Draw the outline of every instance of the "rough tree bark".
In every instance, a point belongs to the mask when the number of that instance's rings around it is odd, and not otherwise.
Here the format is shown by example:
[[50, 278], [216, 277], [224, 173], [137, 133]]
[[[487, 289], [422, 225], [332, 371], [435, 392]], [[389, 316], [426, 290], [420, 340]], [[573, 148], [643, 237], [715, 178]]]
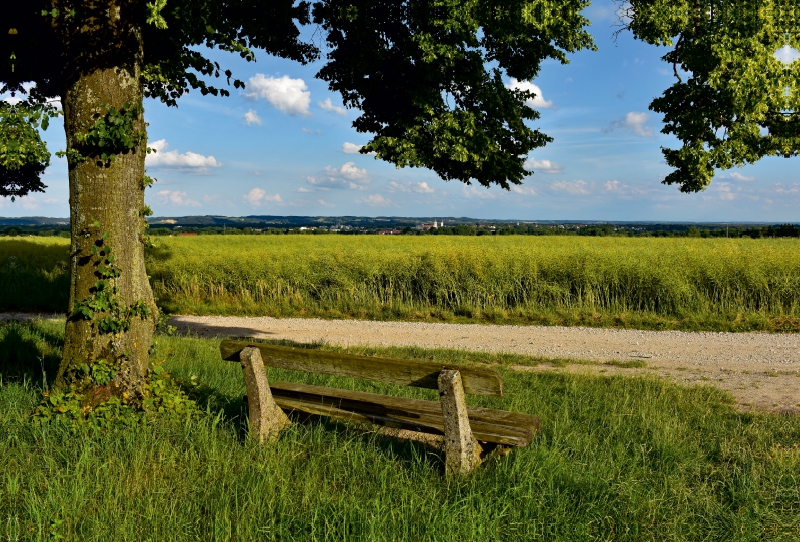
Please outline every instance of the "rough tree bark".
[[[63, 356], [56, 382], [57, 387], [77, 384], [87, 406], [99, 404], [113, 395], [128, 401], [135, 401], [142, 396], [147, 377], [149, 353], [157, 312], [144, 264], [143, 226], [144, 192], [143, 180], [146, 143], [145, 137], [136, 148], [108, 162], [91, 155], [84, 161], [69, 159], [69, 177], [71, 232], [70, 268], [71, 272], [70, 298]], [[100, 15], [95, 24], [72, 29], [60, 29], [64, 40], [83, 48], [89, 41], [98, 45], [92, 52], [73, 56], [62, 98], [68, 149], [81, 150], [78, 135], [85, 134], [110, 107], [142, 106], [142, 88], [140, 76], [142, 54], [141, 31], [124, 19], [125, 7], [118, 2], [100, 2], [93, 3]], [[129, 319], [129, 329], [116, 333], [102, 333], [95, 322], [74, 312], [76, 304], [96, 292], [96, 282], [101, 279], [96, 255], [92, 254], [92, 246], [111, 246], [118, 277], [109, 280], [121, 308], [127, 308], [141, 302], [147, 307], [147, 316], [135, 315]], [[91, 365], [102, 359], [115, 371], [112, 380], [104, 384], [85, 378], [85, 367]], [[145, 132], [143, 112], [139, 108], [133, 129]]]

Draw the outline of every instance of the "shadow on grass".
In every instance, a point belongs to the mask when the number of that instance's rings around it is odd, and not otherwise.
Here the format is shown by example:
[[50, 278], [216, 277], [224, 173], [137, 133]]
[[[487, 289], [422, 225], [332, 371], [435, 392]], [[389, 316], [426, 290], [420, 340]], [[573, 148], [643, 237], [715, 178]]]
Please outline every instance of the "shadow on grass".
[[35, 382], [44, 377], [49, 382], [56, 377], [61, 358], [61, 349], [63, 345], [63, 335], [41, 326], [12, 322], [0, 326], [0, 374], [5, 379], [28, 379]]
[[65, 244], [49, 244], [21, 239], [13, 239], [0, 242], [0, 284], [5, 285], [0, 290], [0, 310], [7, 311], [65, 312], [68, 304], [69, 290], [69, 268], [68, 264], [69, 246]]
[[404, 465], [409, 466], [422, 458], [434, 468], [443, 474], [445, 469], [444, 453], [441, 447], [422, 441], [427, 434], [418, 433], [422, 438], [406, 438], [380, 432], [381, 426], [355, 422], [351, 423], [333, 419], [325, 416], [310, 414], [298, 411], [292, 411], [287, 413], [292, 422], [310, 427], [316, 427], [326, 432], [334, 433], [337, 441], [348, 440], [356, 442], [361, 448], [373, 447], [380, 454], [393, 459]]
[[[437, 469], [444, 472], [444, 453], [437, 447], [413, 438], [403, 438], [377, 432], [380, 426], [358, 423], [348, 423], [326, 417], [298, 411], [290, 411], [286, 413], [292, 422], [310, 429], [316, 427], [323, 431], [336, 434], [336, 441], [347, 440], [356, 441], [363, 446], [372, 446], [384, 455], [395, 458], [401, 462], [409, 464], [423, 457]], [[217, 389], [203, 384], [199, 385], [176, 378], [176, 382], [187, 395], [196, 402], [199, 408], [212, 416], [218, 416], [220, 420], [234, 430], [237, 440], [244, 443], [248, 437], [248, 405], [246, 396], [233, 396], [221, 393]]]

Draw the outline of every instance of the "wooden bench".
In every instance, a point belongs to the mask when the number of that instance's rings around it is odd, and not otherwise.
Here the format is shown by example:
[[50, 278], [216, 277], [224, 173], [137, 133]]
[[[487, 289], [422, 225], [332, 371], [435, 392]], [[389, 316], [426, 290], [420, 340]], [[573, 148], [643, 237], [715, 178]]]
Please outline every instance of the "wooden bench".
[[[243, 340], [223, 340], [219, 347], [223, 360], [240, 361], [243, 370], [248, 400], [250, 433], [261, 441], [275, 437], [280, 430], [291, 423], [284, 412], [296, 411], [346, 420], [365, 422], [426, 433], [444, 435], [445, 467], [447, 473], [467, 473], [474, 469], [491, 449], [496, 447], [527, 446], [540, 427], [539, 419], [533, 415], [469, 406], [465, 402], [465, 393], [488, 396], [504, 396], [503, 381], [498, 373], [487, 369], [455, 366], [431, 362], [378, 358], [271, 345]], [[264, 366], [391, 383], [439, 390], [440, 402], [405, 398], [286, 382], [268, 383]]]

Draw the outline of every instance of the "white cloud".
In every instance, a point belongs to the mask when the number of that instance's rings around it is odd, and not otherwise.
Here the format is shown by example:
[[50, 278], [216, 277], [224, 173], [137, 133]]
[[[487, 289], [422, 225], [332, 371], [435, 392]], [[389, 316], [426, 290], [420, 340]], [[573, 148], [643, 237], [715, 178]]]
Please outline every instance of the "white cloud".
[[436, 191], [431, 187], [429, 186], [427, 182], [405, 183], [399, 183], [395, 181], [391, 181], [388, 185], [388, 189], [391, 194], [398, 191], [403, 192], [410, 193], [412, 192], [426, 194], [434, 193]]
[[559, 181], [553, 182], [550, 186], [551, 189], [555, 191], [563, 192], [574, 195], [587, 195], [591, 192], [591, 188], [590, 184], [582, 180], [576, 180], [574, 181]]
[[148, 146], [158, 151], [157, 152], [146, 155], [146, 163], [148, 167], [179, 168], [192, 168], [198, 170], [204, 170], [209, 167], [222, 167], [221, 163], [217, 162], [213, 156], [205, 156], [189, 151], [180, 155], [179, 150], [165, 151], [169, 146], [165, 139], [161, 139], [153, 142], [148, 142]]
[[363, 185], [367, 185], [371, 182], [368, 176], [366, 169], [356, 167], [354, 162], [350, 161], [337, 168], [330, 166], [326, 166], [320, 174], [315, 176], [307, 176], [306, 179], [310, 184], [325, 187], [357, 189], [363, 189]]
[[330, 98], [326, 98], [326, 100], [318, 102], [318, 106], [322, 109], [331, 113], [333, 113], [343, 117], [347, 115], [346, 109], [342, 107], [334, 105]]
[[345, 142], [342, 146], [342, 152], [346, 154], [356, 154], [360, 152], [361, 146], [349, 142]]
[[320, 205], [327, 207], [335, 207], [335, 204], [325, 202], [323, 199], [320, 199], [316, 202]]
[[622, 183], [617, 180], [608, 180], [603, 185], [604, 190], [620, 198], [629, 200], [635, 197], [640, 196], [652, 195], [659, 190], [660, 186], [653, 186], [649, 184], [639, 185], [630, 185]]
[[788, 65], [796, 61], [800, 58], [800, 52], [792, 48], [790, 45], [786, 44], [786, 45], [774, 53], [775, 58], [784, 63]]
[[563, 170], [563, 165], [547, 160], [535, 160], [533, 157], [527, 160], [526, 160], [523, 166], [526, 170], [533, 171], [537, 171], [550, 174], [560, 174]]
[[32, 195], [26, 195], [28, 196], [18, 197], [17, 200], [19, 202], [23, 209], [28, 210], [34, 210], [40, 208], [40, 204], [36, 196]]
[[391, 200], [386, 199], [382, 195], [378, 194], [372, 194], [362, 199], [356, 200], [356, 203], [362, 203], [373, 206], [380, 206], [382, 207], [391, 204]]
[[300, 193], [308, 193], [313, 192], [307, 188], [301, 187], [296, 190]]
[[[358, 145], [348, 142], [344, 142], [342, 146], [342, 152], [346, 154], [358, 154], [362, 147]], [[374, 152], [366, 153], [371, 156], [375, 156], [377, 154]]]
[[248, 80], [247, 91], [244, 95], [246, 99], [256, 100], [260, 98], [266, 99], [272, 106], [282, 112], [293, 116], [295, 115], [310, 116], [309, 106], [311, 100], [307, 85], [302, 79], [293, 79], [286, 75], [279, 78], [267, 77], [263, 74], [257, 74]]
[[793, 185], [784, 187], [780, 182], [775, 185], [774, 191], [779, 194], [796, 194], [800, 193], [800, 184], [794, 183]]
[[642, 137], [651, 137], [653, 134], [652, 128], [645, 125], [649, 116], [649, 114], [645, 112], [629, 112], [621, 119], [612, 122], [612, 126], [602, 131], [607, 133], [613, 130], [613, 128], [623, 128], [628, 129], [635, 134]]
[[313, 135], [320, 135], [322, 134], [321, 130], [314, 130], [303, 127], [302, 130], [304, 132]]
[[43, 203], [51, 205], [54, 204], [60, 204], [63, 202], [62, 201], [56, 198], [55, 198], [49, 197], [51, 198], [46, 198]]
[[751, 177], [743, 175], [737, 172], [731, 172], [729, 175], [730, 178], [735, 180], [742, 181], [754, 181], [756, 177]]
[[608, 6], [600, 5], [597, 3], [593, 3], [586, 8], [583, 14], [589, 18], [592, 22], [606, 20], [613, 22], [618, 22], [618, 19], [615, 7], [610, 5]]
[[187, 193], [184, 191], [177, 191], [163, 190], [156, 193], [159, 203], [163, 205], [180, 206], [189, 206], [196, 207], [201, 205], [200, 203], [187, 197]]
[[250, 109], [242, 116], [248, 126], [253, 125], [257, 125], [261, 126], [262, 122], [260, 118], [255, 110]]
[[469, 198], [476, 197], [482, 199], [495, 199], [496, 196], [486, 188], [482, 188], [480, 189], [473, 185], [467, 186], [466, 185], [462, 187], [462, 196]]
[[511, 191], [518, 194], [522, 195], [531, 196], [537, 195], [536, 191], [530, 186], [526, 186], [512, 185], [511, 187]]
[[347, 179], [354, 180], [361, 180], [367, 178], [367, 172], [365, 168], [360, 169], [355, 166], [354, 162], [347, 162], [337, 169], [333, 168], [330, 166], [326, 166], [325, 171], [332, 174], [337, 174]]
[[730, 201], [736, 198], [736, 194], [732, 193], [731, 187], [729, 183], [721, 182], [716, 183], [716, 187], [719, 192], [719, 198], [726, 201]]
[[515, 78], [511, 78], [510, 82], [505, 86], [510, 89], [515, 89], [523, 91], [528, 91], [536, 95], [534, 98], [526, 100], [526, 104], [535, 109], [544, 109], [553, 107], [553, 102], [550, 100], [545, 100], [541, 90], [538, 86], [528, 81], [519, 81]]
[[218, 194], [211, 195], [209, 194], [204, 194], [204, 195], [202, 199], [204, 203], [211, 203], [216, 201], [223, 197], [222, 196]]
[[269, 195], [262, 188], [255, 187], [243, 196], [243, 200], [247, 203], [253, 206], [259, 206], [263, 203], [271, 202], [276, 203], [282, 203], [282, 199], [279, 194]]

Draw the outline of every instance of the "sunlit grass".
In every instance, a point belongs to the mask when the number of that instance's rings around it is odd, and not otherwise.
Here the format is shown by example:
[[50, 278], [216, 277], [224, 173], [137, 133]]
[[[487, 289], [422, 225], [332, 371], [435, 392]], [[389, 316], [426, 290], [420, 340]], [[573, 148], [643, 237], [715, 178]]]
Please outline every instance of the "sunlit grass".
[[[211, 236], [157, 239], [158, 247], [148, 252], [147, 267], [159, 305], [171, 313], [291, 316], [403, 320], [629, 327], [650, 329], [799, 331], [800, 323], [800, 240], [603, 238], [559, 237]], [[19, 286], [0, 292], [0, 309], [66, 311], [67, 280], [67, 240], [0, 240], [0, 276]]]
[[[456, 540], [795, 540], [800, 530], [800, 418], [736, 412], [728, 395], [712, 388], [684, 388], [659, 379], [523, 373], [505, 369], [511, 365], [537, 363], [517, 356], [409, 348], [349, 350], [364, 354], [436, 359], [456, 363], [496, 364], [506, 382], [506, 398], [468, 399], [472, 403], [540, 415], [543, 430], [528, 447], [490, 461], [469, 478], [456, 481], [443, 477], [440, 452], [418, 444], [381, 438], [365, 426], [319, 421], [291, 426], [273, 445], [259, 446], [244, 439], [244, 389], [240, 366], [219, 360], [218, 340], [159, 336], [152, 359], [187, 381], [194, 375], [202, 384], [193, 391], [205, 413], [193, 422], [161, 423], [117, 432], [75, 435], [54, 427], [36, 428], [26, 415], [41, 398], [42, 374], [59, 355], [62, 321], [0, 324], [0, 519], [0, 536], [12, 540], [81, 540]], [[343, 379], [325, 382], [355, 389], [417, 395], [414, 389]], [[271, 371], [270, 377], [318, 383], [315, 377]]]

